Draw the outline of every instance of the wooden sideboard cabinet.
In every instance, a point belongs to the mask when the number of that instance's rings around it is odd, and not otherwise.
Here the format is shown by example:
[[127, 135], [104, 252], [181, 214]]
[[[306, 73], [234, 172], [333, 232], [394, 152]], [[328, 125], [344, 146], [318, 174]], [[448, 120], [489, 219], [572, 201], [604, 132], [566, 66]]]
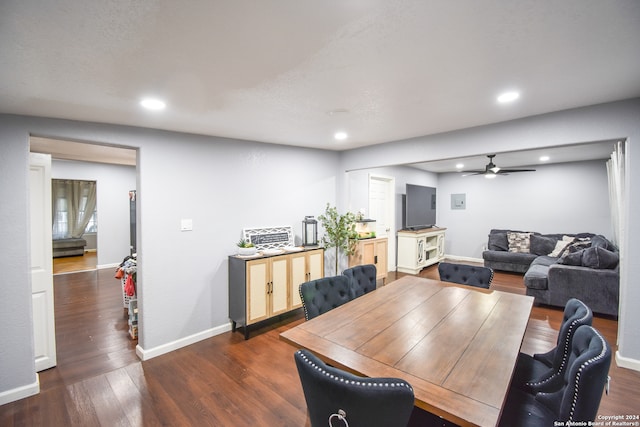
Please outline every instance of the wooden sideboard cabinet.
[[232, 323], [232, 329], [234, 333], [238, 325], [244, 327], [244, 336], [246, 340], [250, 334], [248, 326], [298, 308], [302, 306], [298, 288], [301, 283], [323, 277], [324, 273], [324, 250], [320, 248], [296, 252], [284, 253], [272, 256], [242, 257], [235, 255], [229, 257], [229, 316]]
[[355, 252], [349, 256], [349, 267], [357, 265], [374, 264], [376, 267], [377, 279], [382, 281], [385, 285], [388, 269], [388, 241], [386, 237], [381, 237], [379, 238], [374, 238], [358, 240]]
[[397, 232], [398, 242], [398, 260], [397, 271], [409, 274], [418, 274], [424, 267], [432, 265], [440, 261], [444, 258], [444, 254], [445, 228], [430, 228], [419, 230], [402, 230]]

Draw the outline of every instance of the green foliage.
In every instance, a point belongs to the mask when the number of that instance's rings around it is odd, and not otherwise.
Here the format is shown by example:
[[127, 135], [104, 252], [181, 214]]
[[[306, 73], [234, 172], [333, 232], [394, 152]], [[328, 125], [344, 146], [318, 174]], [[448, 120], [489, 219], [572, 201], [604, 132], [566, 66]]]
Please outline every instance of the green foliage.
[[249, 240], [240, 239], [237, 244], [237, 246], [243, 248], [247, 248], [254, 247], [254, 244]]
[[317, 217], [326, 231], [321, 241], [325, 248], [336, 247], [336, 259], [335, 264], [336, 275], [338, 272], [338, 254], [340, 251], [346, 255], [351, 255], [355, 250], [358, 234], [356, 231], [356, 215], [350, 212], [348, 212], [342, 215], [338, 214], [336, 207], [331, 207], [328, 202], [324, 214]]

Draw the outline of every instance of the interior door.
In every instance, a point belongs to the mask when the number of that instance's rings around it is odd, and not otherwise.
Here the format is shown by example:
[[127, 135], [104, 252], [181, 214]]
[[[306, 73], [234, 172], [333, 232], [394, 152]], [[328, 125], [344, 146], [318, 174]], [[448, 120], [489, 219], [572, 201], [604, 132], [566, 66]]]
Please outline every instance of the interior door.
[[395, 270], [395, 256], [396, 246], [393, 228], [395, 223], [395, 202], [394, 198], [395, 188], [395, 182], [394, 178], [374, 175], [372, 173], [369, 177], [369, 217], [376, 220], [376, 237], [388, 237], [387, 267], [387, 271], [391, 271]]
[[35, 368], [37, 372], [56, 366], [57, 361], [56, 356], [55, 323], [52, 264], [52, 239], [51, 174], [51, 156], [47, 154], [30, 153], [30, 224], [31, 258], [32, 305], [33, 311], [34, 345]]

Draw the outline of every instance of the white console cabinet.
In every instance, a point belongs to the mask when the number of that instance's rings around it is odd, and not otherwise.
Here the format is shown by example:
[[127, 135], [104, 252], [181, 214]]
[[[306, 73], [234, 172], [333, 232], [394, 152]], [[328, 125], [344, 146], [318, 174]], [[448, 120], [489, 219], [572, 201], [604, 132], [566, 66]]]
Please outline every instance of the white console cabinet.
[[397, 246], [398, 256], [397, 271], [409, 274], [418, 274], [424, 267], [435, 264], [444, 258], [444, 252], [445, 228], [429, 228], [414, 231], [412, 230], [401, 230], [397, 232], [398, 242]]

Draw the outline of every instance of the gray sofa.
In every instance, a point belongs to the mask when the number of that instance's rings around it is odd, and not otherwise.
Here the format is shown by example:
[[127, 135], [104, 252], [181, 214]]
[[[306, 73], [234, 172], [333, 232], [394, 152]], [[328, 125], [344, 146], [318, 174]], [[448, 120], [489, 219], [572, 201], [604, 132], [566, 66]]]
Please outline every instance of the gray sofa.
[[53, 256], [55, 258], [59, 257], [84, 255], [84, 249], [87, 243], [85, 239], [81, 238], [64, 238], [62, 239], [54, 239], [52, 244]]
[[484, 265], [496, 270], [524, 273], [524, 281], [527, 295], [535, 297], [535, 303], [563, 307], [569, 299], [574, 297], [580, 299], [596, 313], [617, 316], [619, 299], [619, 256], [617, 248], [604, 237], [590, 233], [570, 234], [542, 234], [533, 232], [493, 229], [489, 235], [487, 250], [483, 252]]

